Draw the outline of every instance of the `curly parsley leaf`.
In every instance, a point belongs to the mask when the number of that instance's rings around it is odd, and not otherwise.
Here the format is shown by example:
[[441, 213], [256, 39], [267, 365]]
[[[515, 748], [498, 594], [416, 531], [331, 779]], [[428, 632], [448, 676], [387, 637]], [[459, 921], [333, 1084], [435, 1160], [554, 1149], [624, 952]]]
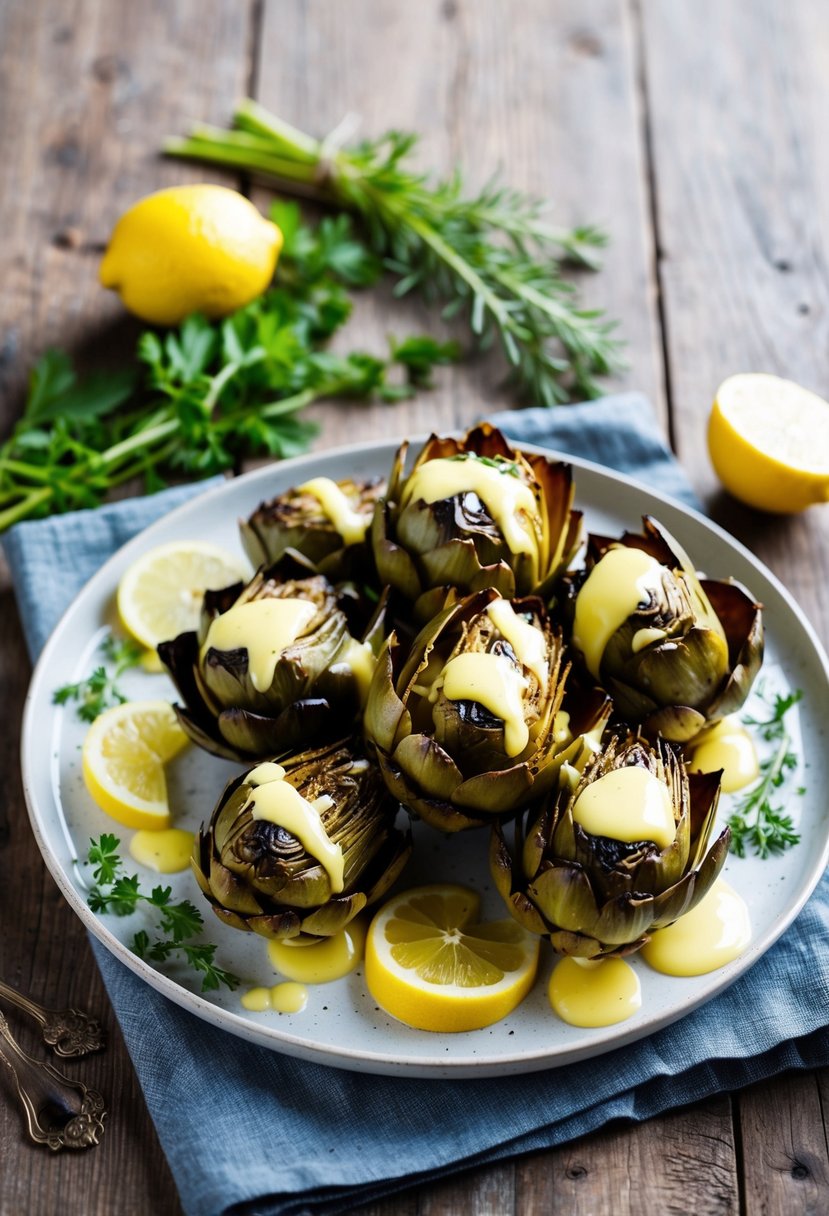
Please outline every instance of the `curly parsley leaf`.
[[121, 874], [122, 860], [118, 852], [120, 840], [112, 834], [104, 834], [97, 840], [91, 839], [87, 859], [93, 867], [93, 877], [96, 884], [88, 893], [87, 904], [96, 913], [108, 912], [121, 917], [132, 914], [142, 904], [158, 912], [158, 927], [162, 936], [151, 937], [146, 929], [138, 930], [133, 936], [132, 949], [140, 958], [163, 962], [173, 956], [180, 957], [201, 976], [202, 991], [214, 990], [224, 985], [233, 991], [241, 982], [236, 975], [217, 966], [214, 961], [216, 949], [214, 944], [189, 941], [203, 929], [203, 918], [198, 909], [187, 899], [173, 903], [171, 888], [158, 885], [148, 893], [141, 890], [138, 876]]

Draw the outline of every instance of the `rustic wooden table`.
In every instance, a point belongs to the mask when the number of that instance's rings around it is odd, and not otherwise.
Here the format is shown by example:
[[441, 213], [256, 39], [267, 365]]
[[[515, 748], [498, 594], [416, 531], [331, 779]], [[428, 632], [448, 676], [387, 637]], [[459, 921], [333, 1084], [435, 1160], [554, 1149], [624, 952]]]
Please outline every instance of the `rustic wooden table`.
[[[622, 384], [645, 390], [711, 514], [753, 548], [789, 586], [826, 642], [829, 638], [829, 516], [824, 508], [794, 519], [760, 518], [718, 494], [705, 452], [705, 416], [717, 382], [738, 369], [786, 374], [824, 393], [829, 387], [829, 20], [823, 0], [722, 5], [718, 0], [350, 0], [175, 0], [136, 4], [123, 0], [0, 0], [0, 378], [3, 432], [14, 420], [31, 358], [52, 343], [84, 351], [134, 340], [135, 329], [95, 281], [99, 254], [115, 217], [136, 198], [157, 187], [206, 175], [155, 155], [161, 138], [203, 117], [224, 124], [235, 98], [248, 92], [305, 129], [324, 134], [350, 109], [360, 113], [367, 134], [395, 124], [423, 132], [422, 162], [444, 172], [461, 161], [478, 184], [500, 165], [509, 181], [554, 199], [561, 221], [597, 221], [612, 235], [604, 270], [584, 283], [585, 294], [621, 319], [630, 365]], [[829, 1165], [824, 1111], [829, 1075], [791, 1075], [632, 1127], [616, 1127], [553, 1151], [414, 1190], [370, 1210], [374, 1213], [537, 1213], [549, 1211], [645, 1216], [678, 1213], [816, 1213], [829, 1211]], [[103, 1144], [89, 1154], [56, 1158], [23, 1142], [17, 1110], [0, 1088], [0, 1213], [79, 1216], [178, 1212], [177, 1196], [81, 928], [64, 903], [37, 854], [23, 807], [17, 755], [20, 713], [30, 672], [8, 577], [0, 587], [0, 665], [5, 713], [0, 743], [0, 975], [56, 1008], [72, 1004], [102, 1012], [112, 1044], [86, 1071], [110, 1097], [111, 1118]], [[338, 403], [320, 408], [323, 443], [457, 425], [506, 402], [486, 369], [461, 367], [411, 404], [354, 410]], [[377, 345], [393, 323], [403, 331], [413, 314], [375, 299], [362, 302], [350, 335]]]

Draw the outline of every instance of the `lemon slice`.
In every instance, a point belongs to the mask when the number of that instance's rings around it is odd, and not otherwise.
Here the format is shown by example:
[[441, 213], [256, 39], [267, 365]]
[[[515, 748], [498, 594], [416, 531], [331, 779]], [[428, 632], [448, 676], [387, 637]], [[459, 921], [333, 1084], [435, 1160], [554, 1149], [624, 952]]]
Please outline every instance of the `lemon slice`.
[[533, 985], [538, 965], [539, 938], [526, 932], [512, 919], [476, 924], [481, 901], [474, 891], [449, 883], [410, 889], [387, 902], [376, 915], [369, 929], [366, 947], [365, 974], [369, 991], [382, 1008], [407, 1025], [424, 1030], [454, 1032], [484, 1028], [504, 1017], [517, 1007]]
[[90, 794], [100, 808], [124, 826], [139, 829], [162, 829], [170, 827], [170, 810], [168, 802], [164, 765], [182, 749], [188, 741], [170, 704], [163, 700], [127, 702], [107, 710], [93, 722], [85, 738], [82, 751], [83, 776]]
[[184, 541], [165, 544], [152, 549], [142, 555], [126, 570], [118, 586], [117, 605], [120, 618], [127, 631], [151, 651], [161, 642], [198, 627], [203, 592], [222, 588], [246, 577], [240, 560], [219, 547], [198, 541]]
[[772, 375], [756, 373], [735, 375], [725, 380], [718, 390], [709, 419], [708, 448], [716, 473], [727, 490], [737, 498], [751, 506], [770, 512], [791, 513], [801, 511], [811, 504], [829, 500], [829, 402], [793, 382]]

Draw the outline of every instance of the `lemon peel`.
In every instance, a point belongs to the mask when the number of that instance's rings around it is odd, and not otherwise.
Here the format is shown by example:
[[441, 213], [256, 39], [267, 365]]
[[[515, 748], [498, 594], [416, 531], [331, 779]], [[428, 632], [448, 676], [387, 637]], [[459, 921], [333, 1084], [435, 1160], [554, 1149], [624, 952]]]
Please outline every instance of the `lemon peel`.
[[85, 737], [82, 749], [82, 770], [87, 789], [99, 808], [122, 825], [131, 828], [155, 830], [169, 828], [171, 820], [164, 767], [188, 742], [171, 705], [160, 700], [126, 702], [107, 710], [92, 723]]
[[[245, 574], [241, 561], [220, 547], [205, 542], [189, 541], [170, 542], [147, 551], [128, 567], [120, 579], [117, 592], [117, 608], [122, 625], [134, 638], [151, 651], [160, 643], [197, 627], [205, 590], [217, 590], [243, 579]], [[160, 670], [149, 658], [146, 664], [148, 670]]]
[[728, 377], [718, 389], [709, 418], [707, 438], [710, 457], [720, 481], [733, 496], [751, 506], [771, 513], [796, 513], [811, 505], [829, 499], [829, 402], [792, 381], [762, 373], [746, 373]]
[[260, 296], [270, 284], [284, 239], [279, 228], [263, 216], [246, 197], [226, 187], [203, 183], [168, 188], [149, 195], [135, 203], [116, 223], [99, 269], [101, 285], [117, 292], [128, 310], [149, 323], [169, 326], [178, 324], [187, 316], [196, 312], [211, 318], [225, 317]]
[[406, 891], [388, 901], [376, 914], [369, 929], [366, 946], [365, 977], [370, 992], [379, 1005], [397, 1019], [417, 1029], [444, 1032], [461, 1032], [486, 1027], [510, 1014], [530, 991], [538, 968], [539, 940], [511, 919], [477, 924], [481, 900], [475, 892], [455, 884], [435, 884]]

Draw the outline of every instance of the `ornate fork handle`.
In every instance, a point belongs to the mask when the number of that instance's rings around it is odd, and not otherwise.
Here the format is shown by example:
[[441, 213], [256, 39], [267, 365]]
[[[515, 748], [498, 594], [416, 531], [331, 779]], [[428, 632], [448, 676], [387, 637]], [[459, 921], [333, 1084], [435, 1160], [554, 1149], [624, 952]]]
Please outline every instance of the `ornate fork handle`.
[[32, 1017], [41, 1025], [43, 1041], [52, 1048], [56, 1055], [66, 1058], [79, 1057], [101, 1050], [105, 1045], [105, 1033], [99, 1022], [82, 1011], [71, 1009], [60, 1011], [46, 1009], [4, 982], [0, 979], [0, 998], [4, 998]]
[[97, 1144], [103, 1132], [106, 1113], [102, 1096], [82, 1083], [63, 1075], [50, 1063], [38, 1061], [26, 1054], [14, 1039], [4, 1016], [0, 1012], [0, 1062], [10, 1073], [23, 1108], [26, 1125], [30, 1137], [35, 1143], [45, 1145], [53, 1151], [88, 1148]]

